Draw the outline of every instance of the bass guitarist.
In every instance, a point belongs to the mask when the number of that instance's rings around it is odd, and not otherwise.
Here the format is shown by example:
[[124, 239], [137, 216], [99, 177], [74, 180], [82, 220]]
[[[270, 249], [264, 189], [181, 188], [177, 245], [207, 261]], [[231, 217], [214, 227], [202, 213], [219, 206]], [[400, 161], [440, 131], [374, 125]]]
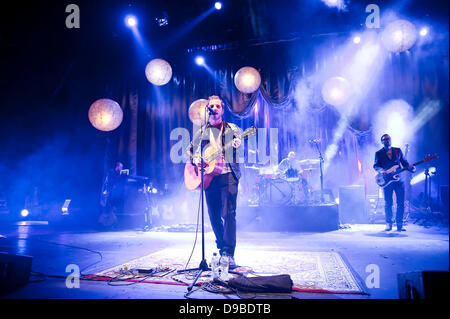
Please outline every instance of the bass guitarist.
[[[383, 174], [392, 167], [396, 165], [407, 167], [409, 170], [414, 172], [416, 168], [408, 163], [408, 162], [403, 156], [403, 154], [400, 148], [391, 147], [391, 138], [388, 134], [384, 134], [381, 138], [381, 140], [383, 147], [375, 153], [374, 169]], [[385, 187], [383, 188], [384, 192], [386, 225], [386, 231], [392, 230], [392, 216], [393, 194], [395, 191], [397, 204], [396, 221], [397, 231], [406, 231], [403, 227], [404, 202], [405, 198], [405, 190], [404, 183], [400, 178], [398, 181], [394, 181]]]
[[193, 140], [189, 146], [187, 152], [193, 165], [201, 166], [200, 149], [209, 142], [212, 145], [220, 148], [227, 144], [226, 141], [232, 141], [232, 148], [222, 151], [221, 161], [224, 163], [222, 172], [219, 176], [214, 176], [209, 186], [205, 191], [208, 212], [213, 230], [216, 238], [217, 247], [221, 255], [226, 254], [229, 256], [230, 268], [235, 268], [234, 254], [236, 245], [236, 209], [239, 179], [241, 175], [239, 162], [235, 155], [239, 155], [237, 151], [241, 144], [240, 134], [242, 133], [239, 127], [234, 124], [223, 121], [222, 117], [224, 113], [224, 102], [217, 96], [210, 96], [208, 99], [208, 104], [210, 111], [209, 121], [206, 126], [203, 135], [198, 132], [194, 136]]

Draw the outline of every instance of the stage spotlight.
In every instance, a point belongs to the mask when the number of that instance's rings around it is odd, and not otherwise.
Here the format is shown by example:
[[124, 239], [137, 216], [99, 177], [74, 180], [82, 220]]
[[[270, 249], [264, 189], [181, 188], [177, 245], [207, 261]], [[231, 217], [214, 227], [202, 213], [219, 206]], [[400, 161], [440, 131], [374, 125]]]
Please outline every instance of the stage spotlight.
[[169, 18], [167, 12], [163, 12], [161, 16], [160, 17], [156, 17], [155, 20], [158, 26], [163, 27], [163, 26], [167, 26], [169, 23]]
[[69, 207], [71, 200], [72, 199], [66, 199], [61, 209], [62, 213], [62, 215], [68, 215], [69, 213]]
[[201, 66], [205, 65], [205, 61], [203, 57], [201, 56], [197, 56], [195, 59], [195, 63], [200, 66]]
[[[423, 172], [419, 173], [412, 177], [411, 182], [410, 180], [410, 185], [415, 185], [425, 180], [426, 179], [426, 175], [424, 170]], [[436, 172], [436, 167], [431, 167], [428, 169], [428, 173], [431, 175], [434, 175]], [[429, 177], [431, 177], [430, 175]]]
[[321, 0], [329, 7], [335, 7], [339, 9], [345, 9], [345, 5], [344, 0]]
[[222, 3], [220, 2], [215, 2], [214, 6], [216, 10], [221, 10], [222, 8]]
[[355, 36], [353, 39], [353, 43], [358, 44], [361, 42], [361, 38], [359, 36]]
[[414, 111], [413, 107], [403, 100], [398, 99], [396, 100], [391, 100], [382, 105], [374, 118], [373, 124], [373, 128], [375, 136], [380, 136], [386, 132], [391, 136], [392, 140], [393, 146], [402, 145], [412, 138], [414, 135], [414, 131], [411, 126], [414, 116]]
[[29, 211], [26, 209], [22, 209], [20, 213], [22, 217], [27, 217], [29, 215]]
[[422, 37], [426, 36], [427, 35], [429, 31], [427, 27], [422, 27], [424, 28], [421, 28], [420, 32], [419, 32]]
[[132, 28], [137, 26], [137, 18], [133, 15], [127, 15], [125, 18], [125, 23], [128, 27]]

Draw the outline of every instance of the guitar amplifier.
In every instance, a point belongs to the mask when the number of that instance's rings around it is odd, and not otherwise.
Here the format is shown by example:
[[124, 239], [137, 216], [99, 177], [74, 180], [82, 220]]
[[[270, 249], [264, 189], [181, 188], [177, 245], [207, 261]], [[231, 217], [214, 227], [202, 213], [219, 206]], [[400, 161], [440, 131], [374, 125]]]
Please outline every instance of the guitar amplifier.
[[340, 222], [346, 224], [363, 224], [369, 222], [368, 217], [366, 211], [366, 206], [365, 191], [364, 186], [356, 185], [350, 185], [352, 186], [339, 187], [339, 214]]

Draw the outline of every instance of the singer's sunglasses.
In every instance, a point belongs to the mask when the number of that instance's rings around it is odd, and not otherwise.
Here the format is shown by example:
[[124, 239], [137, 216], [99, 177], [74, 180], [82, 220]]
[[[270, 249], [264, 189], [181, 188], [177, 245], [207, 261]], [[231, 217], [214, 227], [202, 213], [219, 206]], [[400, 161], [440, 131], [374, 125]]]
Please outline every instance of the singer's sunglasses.
[[210, 107], [212, 107], [210, 108], [215, 107], [219, 109], [221, 108], [221, 105], [219, 104], [211, 104]]

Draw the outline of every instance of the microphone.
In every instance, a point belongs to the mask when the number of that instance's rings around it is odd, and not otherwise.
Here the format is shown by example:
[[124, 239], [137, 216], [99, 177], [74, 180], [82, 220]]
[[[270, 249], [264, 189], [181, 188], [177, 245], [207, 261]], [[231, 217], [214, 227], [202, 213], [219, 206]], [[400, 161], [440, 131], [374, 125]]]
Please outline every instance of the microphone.
[[310, 142], [308, 143], [320, 143], [321, 139], [312, 139], [308, 141]]
[[215, 115], [218, 113], [215, 111], [207, 104], [206, 107], [208, 110], [210, 114]]

